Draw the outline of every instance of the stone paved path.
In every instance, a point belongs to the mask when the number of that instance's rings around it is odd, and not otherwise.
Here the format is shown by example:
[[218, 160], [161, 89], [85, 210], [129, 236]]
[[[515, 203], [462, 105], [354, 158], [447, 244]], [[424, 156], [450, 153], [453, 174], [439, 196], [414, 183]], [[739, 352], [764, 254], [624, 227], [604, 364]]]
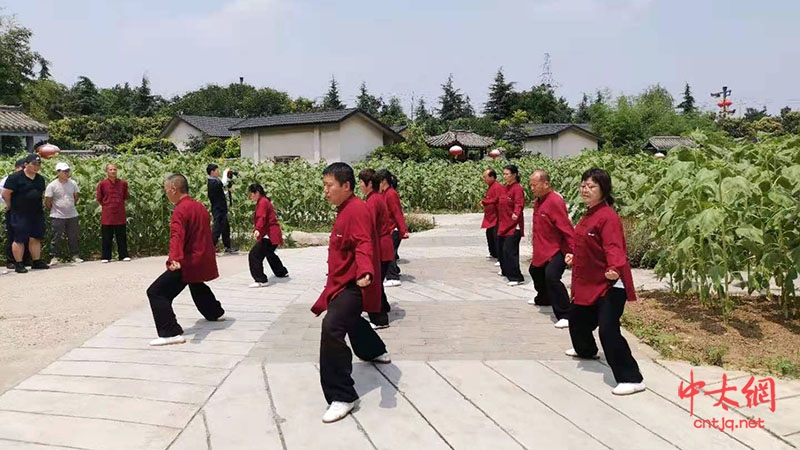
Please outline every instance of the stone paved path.
[[[749, 374], [658, 359], [653, 351], [628, 335], [649, 389], [632, 397], [612, 396], [613, 376], [604, 361], [576, 361], [562, 354], [569, 345], [568, 331], [555, 329], [550, 311], [525, 304], [534, 293], [530, 285], [507, 288], [486, 255], [478, 216], [437, 216], [438, 229], [414, 235], [400, 247], [403, 286], [389, 289], [392, 327], [380, 331], [393, 357], [393, 364], [382, 366], [356, 361], [353, 374], [361, 400], [357, 412], [340, 422], [326, 426], [320, 420], [326, 406], [319, 387], [317, 362], [320, 319], [308, 311], [324, 284], [325, 248], [311, 248], [280, 251], [292, 278], [274, 280], [270, 287], [254, 290], [246, 287], [250, 280], [245, 266], [240, 273], [211, 283], [227, 311], [225, 323], [208, 323], [196, 312], [186, 291], [176, 303], [176, 312], [190, 342], [181, 345], [150, 349], [146, 344], [154, 335], [152, 320], [143, 295], [143, 309], [121, 319], [0, 397], [0, 449], [393, 449], [782, 449], [800, 446], [800, 383], [778, 380], [775, 413], [765, 403], [751, 409], [713, 406], [719, 396], [695, 396], [693, 417], [689, 415], [690, 401], [678, 398], [679, 383], [691, 376], [709, 383], [705, 391], [719, 389], [723, 373], [740, 391], [749, 378]], [[738, 420], [747, 417], [763, 418], [766, 429], [695, 429], [695, 420], [723, 417]], [[652, 288], [664, 286], [644, 272], [635, 273], [637, 285]], [[745, 398], [737, 392], [727, 395], [743, 403]]]

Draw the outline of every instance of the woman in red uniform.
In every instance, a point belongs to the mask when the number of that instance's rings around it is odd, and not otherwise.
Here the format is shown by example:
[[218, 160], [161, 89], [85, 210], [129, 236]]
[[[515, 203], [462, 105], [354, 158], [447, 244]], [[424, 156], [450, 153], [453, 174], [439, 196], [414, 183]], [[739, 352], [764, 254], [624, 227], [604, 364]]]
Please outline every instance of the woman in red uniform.
[[524, 204], [524, 191], [519, 183], [520, 179], [518, 168], [514, 165], [508, 165], [502, 170], [505, 183], [505, 192], [500, 195], [497, 208], [498, 214], [498, 230], [497, 228], [499, 257], [501, 265], [501, 270], [498, 274], [507, 277], [509, 287], [523, 284], [524, 280], [519, 264], [519, 245], [521, 238], [524, 234], [524, 218], [523, 214]]
[[573, 348], [566, 351], [566, 355], [582, 358], [595, 358], [598, 351], [592, 332], [598, 327], [602, 347], [609, 365], [618, 384], [612, 391], [615, 395], [628, 395], [645, 390], [645, 385], [637, 363], [633, 357], [628, 344], [620, 330], [620, 321], [626, 301], [636, 301], [636, 295], [630, 265], [627, 257], [625, 236], [620, 218], [612, 207], [613, 203], [611, 178], [605, 170], [593, 168], [582, 174], [580, 194], [588, 209], [576, 227], [574, 235], [574, 254], [566, 254], [565, 262], [572, 266], [572, 293], [574, 305], [569, 321], [569, 329]]
[[371, 327], [375, 329], [381, 329], [389, 326], [388, 313], [391, 309], [386, 296], [383, 284], [386, 278], [389, 263], [394, 260], [394, 250], [392, 236], [394, 227], [384, 198], [380, 193], [380, 185], [382, 180], [372, 168], [365, 168], [359, 174], [360, 188], [366, 199], [366, 203], [374, 220], [379, 240], [379, 251], [381, 266], [381, 311], [377, 313], [369, 313]]
[[249, 252], [249, 269], [254, 281], [249, 287], [254, 288], [262, 287], [268, 285], [268, 278], [264, 272], [263, 262], [265, 257], [274, 275], [280, 278], [287, 277], [288, 272], [275, 252], [276, 248], [282, 244], [282, 232], [273, 206], [270, 200], [266, 195], [263, 188], [260, 184], [256, 183], [248, 187], [249, 198], [256, 203], [254, 218], [254, 229], [253, 234], [256, 240], [255, 244]]
[[383, 195], [387, 205], [395, 230], [392, 235], [394, 253], [394, 259], [388, 264], [386, 279], [384, 283], [384, 287], [394, 287], [401, 286], [400, 275], [400, 269], [397, 263], [399, 258], [398, 249], [402, 239], [409, 239], [409, 233], [405, 222], [402, 208], [400, 198], [397, 192], [397, 180], [395, 176], [386, 169], [382, 169], [377, 172], [382, 180], [380, 184], [380, 191]]

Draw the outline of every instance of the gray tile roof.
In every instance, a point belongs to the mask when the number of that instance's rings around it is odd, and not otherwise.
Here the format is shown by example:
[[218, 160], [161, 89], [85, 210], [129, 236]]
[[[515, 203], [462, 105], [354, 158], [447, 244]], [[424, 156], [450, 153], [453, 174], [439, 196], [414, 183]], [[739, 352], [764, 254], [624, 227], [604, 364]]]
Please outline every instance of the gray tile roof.
[[240, 133], [229, 130], [231, 127], [245, 120], [241, 118], [213, 117], [186, 115], [179, 115], [178, 117], [210, 137], [228, 138], [233, 136], [237, 136]]
[[665, 152], [677, 146], [695, 147], [695, 142], [690, 138], [678, 136], [653, 136], [648, 141], [643, 148], [652, 150]]
[[525, 124], [524, 127], [527, 132], [527, 137], [540, 137], [556, 135], [570, 128], [575, 127], [596, 136], [588, 124], [551, 123], [547, 124]]
[[448, 148], [454, 145], [459, 145], [468, 148], [487, 148], [495, 142], [494, 138], [482, 136], [468, 130], [451, 130], [439, 135], [430, 137], [425, 140], [428, 146], [440, 148]]
[[321, 124], [330, 123], [338, 123], [358, 112], [357, 108], [306, 113], [286, 114], [252, 118], [248, 119], [230, 128], [233, 130], [239, 130], [251, 128], [277, 127], [281, 126]]
[[32, 133], [43, 134], [48, 132], [48, 127], [34, 120], [22, 112], [22, 107], [6, 106], [0, 105], [0, 132], [25, 133]]

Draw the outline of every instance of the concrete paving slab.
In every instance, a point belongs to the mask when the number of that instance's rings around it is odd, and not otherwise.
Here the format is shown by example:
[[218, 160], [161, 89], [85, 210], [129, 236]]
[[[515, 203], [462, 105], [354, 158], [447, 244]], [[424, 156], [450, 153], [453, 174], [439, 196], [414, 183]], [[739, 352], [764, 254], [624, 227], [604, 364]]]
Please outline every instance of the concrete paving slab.
[[327, 405], [320, 386], [319, 372], [314, 363], [269, 363], [264, 366], [269, 386], [274, 402], [275, 410], [285, 441], [287, 449], [320, 449], [333, 450], [370, 449], [372, 445], [364, 432], [352, 416], [331, 424], [324, 424], [321, 419], [326, 410]]
[[[190, 352], [167, 349], [151, 349], [149, 347], [145, 349], [99, 348], [80, 348], [74, 349], [62, 357], [60, 361], [98, 361], [146, 364], [166, 366], [231, 369], [242, 358], [236, 355], [228, 355]], [[184, 345], [193, 345], [187, 343], [168, 347], [172, 347]]]
[[184, 383], [217, 386], [229, 372], [223, 369], [199, 368], [195, 367], [188, 371], [185, 367], [169, 366], [160, 366], [126, 363], [100, 362], [70, 361], [55, 361], [39, 373], [49, 375], [65, 375], [112, 378], [119, 378]]
[[[225, 329], [225, 333], [214, 332], [219, 330], [191, 330], [184, 330], [184, 334], [187, 338], [200, 339], [204, 341], [257, 342], [263, 333], [262, 331], [253, 331]], [[138, 327], [116, 327], [112, 326], [100, 332], [92, 339], [111, 338], [136, 338], [153, 339], [154, 330], [150, 329]]]
[[375, 366], [399, 391], [427, 421], [431, 424], [453, 449], [476, 449], [481, 448], [497, 450], [517, 450], [525, 448], [508, 434], [491, 418], [477, 408], [458, 391], [451, 386], [425, 362], [396, 361], [392, 364]]
[[70, 448], [70, 447], [55, 446], [40, 444], [6, 440], [4, 439], [0, 439], [0, 447], [4, 450], [74, 450], [74, 447]]
[[493, 418], [504, 430], [527, 448], [570, 449], [606, 449], [607, 447], [580, 428], [579, 424], [572, 423], [557, 414], [547, 405], [534, 398], [518, 387], [509, 382], [481, 362], [471, 361], [431, 361], [431, 366], [455, 388], [487, 415]]
[[203, 408], [212, 449], [234, 449], [257, 448], [267, 450], [283, 448], [280, 435], [272, 414], [272, 405], [266, 390], [261, 365], [247, 360], [235, 368], [221, 385]]
[[657, 362], [684, 380], [689, 381], [692, 375], [695, 381], [701, 380], [710, 385], [713, 383], [721, 383], [723, 373], [727, 376], [728, 381], [744, 378], [749, 378], [750, 374], [746, 372], [738, 370], [727, 370], [721, 367], [711, 366], [692, 366], [689, 362], [683, 361], [659, 359]]
[[93, 338], [85, 342], [81, 347], [85, 348], [112, 349], [124, 349], [158, 351], [169, 352], [182, 352], [239, 356], [246, 356], [248, 352], [252, 349], [254, 342], [215, 341], [206, 339], [195, 334], [190, 335], [184, 334], [187, 340], [186, 344], [157, 347], [153, 347], [149, 346], [149, 342], [153, 337], [141, 338], [117, 338], [99, 337]]
[[163, 450], [178, 433], [178, 429], [118, 422], [108, 420], [66, 417], [16, 412], [0, 411], [0, 439], [7, 439], [92, 450]]
[[133, 398], [116, 397], [100, 395], [53, 392], [29, 391], [12, 389], [0, 396], [0, 410], [35, 413], [63, 416], [106, 419], [125, 422], [154, 425], [182, 429], [198, 409], [197, 405]]
[[20, 383], [15, 389], [22, 390], [60, 392], [80, 394], [93, 394], [146, 399], [199, 405], [205, 402], [213, 391], [215, 387], [192, 384], [171, 383], [148, 380], [136, 380], [113, 378], [83, 377], [48, 375], [38, 374]]
[[188, 425], [168, 448], [170, 450], [211, 450], [209, 446], [207, 431], [204, 422], [204, 417], [202, 411], [192, 419]]

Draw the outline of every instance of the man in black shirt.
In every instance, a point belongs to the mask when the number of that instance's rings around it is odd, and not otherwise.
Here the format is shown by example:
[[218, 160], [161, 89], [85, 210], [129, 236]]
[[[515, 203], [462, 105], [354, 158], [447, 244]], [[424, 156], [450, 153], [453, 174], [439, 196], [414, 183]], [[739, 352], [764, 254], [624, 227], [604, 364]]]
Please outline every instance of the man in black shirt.
[[219, 180], [220, 170], [218, 166], [212, 163], [207, 166], [208, 180], [208, 197], [211, 204], [211, 214], [213, 218], [212, 239], [215, 247], [221, 235], [226, 254], [227, 253], [234, 253], [238, 250], [233, 249], [231, 245], [230, 230], [230, 226], [228, 218], [228, 208], [225, 196], [223, 183]]
[[42, 160], [36, 154], [29, 154], [25, 159], [26, 164], [24, 169], [9, 176], [5, 183], [2, 195], [10, 214], [10, 220], [14, 233], [14, 241], [12, 245], [12, 251], [15, 261], [15, 272], [20, 273], [28, 272], [23, 263], [25, 244], [27, 242], [33, 260], [32, 269], [49, 269], [48, 265], [41, 261], [41, 241], [45, 232], [45, 219], [43, 207], [43, 197], [45, 189], [45, 179], [38, 174]]

